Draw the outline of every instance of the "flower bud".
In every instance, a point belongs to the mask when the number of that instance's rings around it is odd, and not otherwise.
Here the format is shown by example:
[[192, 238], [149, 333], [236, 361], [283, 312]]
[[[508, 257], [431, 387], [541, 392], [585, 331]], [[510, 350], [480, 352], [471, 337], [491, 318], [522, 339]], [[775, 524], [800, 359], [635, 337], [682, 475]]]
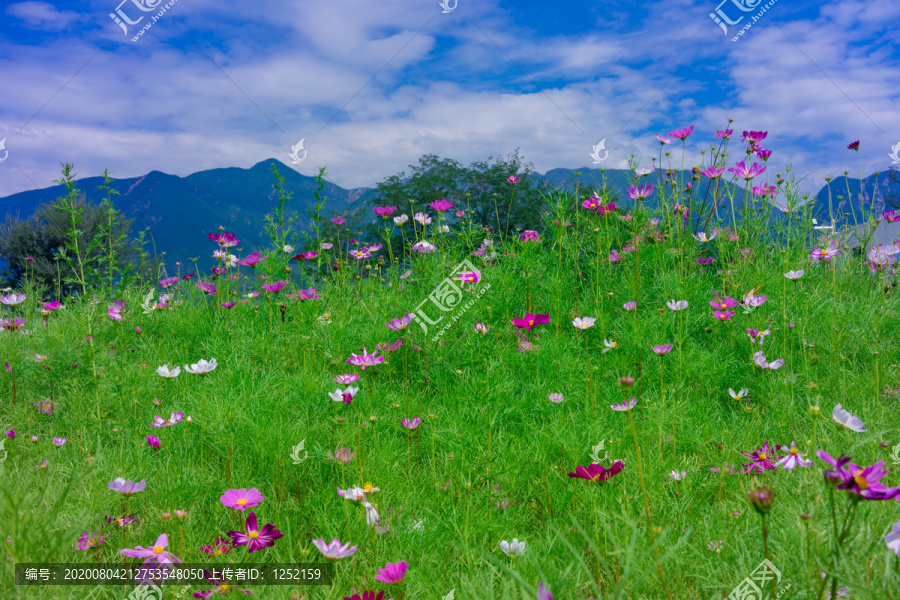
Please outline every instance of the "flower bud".
[[759, 514], [764, 515], [770, 510], [774, 500], [774, 495], [772, 491], [766, 488], [759, 487], [754, 490], [748, 491], [748, 501]]
[[819, 416], [821, 411], [820, 407], [817, 405], [813, 405], [808, 408], [809, 415], [814, 416]]
[[628, 376], [624, 376], [620, 378], [620, 385], [623, 387], [631, 387], [634, 385], [635, 381], [633, 377]]
[[182, 520], [186, 518], [187, 514], [185, 510], [175, 510], [175, 515], [178, 519]]
[[824, 471], [823, 476], [826, 484], [832, 487], [835, 487], [840, 484], [844, 480], [841, 474], [838, 470], [832, 469]]
[[171, 520], [172, 514], [168, 512], [164, 512], [163, 514], [162, 512], [161, 518], [165, 521]]

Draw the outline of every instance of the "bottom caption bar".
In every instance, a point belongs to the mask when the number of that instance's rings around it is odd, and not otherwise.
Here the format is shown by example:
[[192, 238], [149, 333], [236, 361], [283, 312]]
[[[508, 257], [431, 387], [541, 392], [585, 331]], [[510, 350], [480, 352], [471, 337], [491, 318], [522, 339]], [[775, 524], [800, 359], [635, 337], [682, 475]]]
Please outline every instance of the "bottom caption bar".
[[303, 563], [215, 564], [178, 564], [128, 565], [109, 563], [57, 563], [53, 564], [17, 563], [15, 567], [15, 584], [23, 586], [70, 585], [125, 585], [139, 583], [158, 586], [165, 585], [223, 585], [234, 586], [277, 585], [331, 585], [333, 577], [333, 563]]

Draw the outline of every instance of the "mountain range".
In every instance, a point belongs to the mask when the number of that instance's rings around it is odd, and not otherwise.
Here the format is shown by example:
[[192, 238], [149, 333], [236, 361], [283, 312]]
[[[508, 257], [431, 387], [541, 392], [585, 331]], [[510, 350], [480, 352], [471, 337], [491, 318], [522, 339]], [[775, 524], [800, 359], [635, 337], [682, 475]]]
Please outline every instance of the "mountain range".
[[[212, 247], [207, 239], [207, 233], [218, 231], [219, 226], [237, 233], [246, 252], [266, 246], [268, 241], [263, 231], [266, 216], [277, 205], [278, 193], [275, 189], [270, 165], [275, 164], [282, 176], [288, 175], [283, 188], [294, 195], [286, 208], [299, 212], [301, 226], [307, 226], [306, 210], [315, 204], [313, 193], [318, 187], [317, 179], [299, 173], [276, 159], [266, 159], [249, 168], [221, 168], [202, 171], [183, 177], [152, 171], [140, 177], [112, 180], [111, 187], [120, 193], [112, 197], [114, 204], [129, 218], [135, 219], [134, 230], [139, 231], [149, 227], [158, 252], [166, 252], [168, 264], [198, 256], [211, 263]], [[858, 220], [862, 214], [881, 213], [886, 203], [900, 206], [900, 180], [897, 170], [878, 175], [874, 203], [871, 197], [877, 181], [874, 174], [863, 179], [864, 194], [861, 201], [859, 179], [839, 177], [822, 187], [816, 195], [813, 216], [822, 224], [830, 223], [832, 212], [840, 226], [854, 223], [853, 217], [843, 215], [853, 209]], [[62, 185], [56, 185], [42, 189], [26, 191], [0, 198], [0, 216], [11, 215], [27, 219], [41, 203], [49, 203], [66, 194]], [[599, 169], [584, 167], [578, 169], [554, 168], [544, 174], [532, 173], [533, 182], [555, 189], [574, 191], [576, 180], [582, 185], [599, 185], [603, 174]], [[346, 189], [329, 182], [322, 192], [328, 200], [324, 214], [344, 214], [368, 203], [378, 196], [375, 187]], [[626, 190], [630, 184], [629, 171], [606, 169], [607, 185], [619, 197], [619, 204], [630, 205]], [[100, 176], [77, 179], [77, 186], [89, 201], [98, 203], [105, 198], [103, 191], [96, 189], [104, 181]], [[719, 214], [730, 221], [730, 208], [726, 201]], [[657, 173], [652, 173], [645, 179], [646, 183], [657, 183]], [[675, 174], [686, 182], [690, 181], [690, 171]], [[705, 189], [705, 177], [699, 182], [701, 194]], [[832, 198], [829, 210], [829, 186]], [[775, 210], [777, 219], [781, 211]]]

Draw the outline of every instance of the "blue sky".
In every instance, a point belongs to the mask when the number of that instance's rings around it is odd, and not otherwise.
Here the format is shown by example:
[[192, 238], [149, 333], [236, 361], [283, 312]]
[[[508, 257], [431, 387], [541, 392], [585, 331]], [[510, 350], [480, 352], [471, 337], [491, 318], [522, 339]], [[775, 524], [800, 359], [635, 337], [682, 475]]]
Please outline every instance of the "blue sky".
[[[808, 175], [808, 189], [819, 189], [825, 177], [858, 172], [856, 155], [845, 146], [859, 138], [864, 175], [891, 166], [890, 149], [900, 141], [900, 44], [893, 33], [900, 28], [900, 2], [777, 0], [736, 42], [731, 39], [769, 0], [697, 0], [562, 2], [461, 0], [446, 14], [437, 0], [255, 0], [93, 0], [64, 2], [7, 2], [0, 30], [0, 134], [10, 155], [0, 165], [0, 196], [50, 185], [59, 175], [59, 162], [72, 162], [81, 176], [97, 175], [105, 167], [117, 177], [136, 177], [152, 170], [181, 175], [216, 167], [247, 167], [272, 156], [290, 165], [289, 149], [303, 137], [307, 156], [295, 169], [309, 176], [325, 165], [333, 182], [344, 187], [372, 186], [431, 152], [467, 164], [519, 150], [540, 173], [552, 168], [594, 166], [588, 153], [603, 138], [610, 153], [601, 166], [621, 169], [631, 153], [648, 166], [660, 149], [654, 135], [694, 124], [684, 165], [700, 164], [716, 130], [732, 118], [738, 139], [742, 130], [767, 130], [770, 171]], [[718, 8], [730, 18], [745, 17], [725, 34], [709, 16]], [[109, 15], [117, 10], [134, 22], [126, 34]], [[131, 38], [168, 4], [166, 12], [134, 42]], [[682, 162], [680, 144], [671, 146], [676, 167]], [[743, 158], [740, 143], [735, 143], [735, 158]]]

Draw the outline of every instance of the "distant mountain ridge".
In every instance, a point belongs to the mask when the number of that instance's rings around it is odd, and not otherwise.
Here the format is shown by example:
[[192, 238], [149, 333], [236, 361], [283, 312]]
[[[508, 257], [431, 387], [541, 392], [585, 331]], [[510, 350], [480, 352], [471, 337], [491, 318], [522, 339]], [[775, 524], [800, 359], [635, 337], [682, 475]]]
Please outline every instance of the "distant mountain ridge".
[[[301, 215], [301, 226], [307, 225], [306, 210], [314, 205], [313, 191], [319, 188], [316, 179], [299, 173], [277, 159], [266, 159], [247, 169], [234, 167], [210, 169], [181, 177], [154, 170], [140, 177], [114, 179], [110, 185], [121, 194], [112, 198], [115, 204], [127, 217], [135, 219], [135, 233], [149, 226], [159, 253], [165, 250], [170, 267], [176, 260], [184, 262], [193, 257], [209, 258], [212, 250], [205, 236], [220, 226], [236, 232], [247, 252], [263, 247], [268, 241], [264, 235], [265, 216], [278, 204], [270, 164], [275, 163], [282, 176], [288, 176], [283, 187], [294, 195], [287, 207]], [[858, 220], [873, 209], [878, 215], [885, 206], [885, 199], [900, 196], [900, 177], [894, 172], [879, 174], [874, 204], [871, 198], [877, 176], [871, 175], [863, 180], [864, 194], [860, 201], [858, 179], [835, 178], [815, 195], [814, 217], [822, 224], [831, 222], [831, 213], [835, 215], [839, 227], [854, 223], [853, 217], [844, 215], [852, 208]], [[56, 185], [43, 189], [27, 191], [0, 198], [0, 217], [9, 214], [27, 219], [42, 202], [50, 202], [66, 194], [62, 185]], [[532, 179], [553, 189], [574, 191], [576, 179], [580, 185], [601, 185], [603, 173], [597, 168], [583, 167], [579, 169], [554, 168], [544, 174], [532, 173]], [[376, 188], [363, 187], [346, 189], [328, 182], [322, 192], [327, 198], [326, 213], [342, 214], [366, 204], [377, 196]], [[629, 171], [610, 169], [605, 171], [607, 184], [623, 205], [632, 204], [625, 193], [630, 184]], [[102, 176], [77, 179], [77, 187], [90, 201], [99, 203], [105, 196], [96, 188], [102, 184]], [[675, 172], [675, 179], [690, 183], [690, 171]], [[730, 221], [730, 207], [727, 202], [720, 209], [720, 216]], [[645, 178], [643, 182], [658, 185], [659, 171]], [[706, 179], [699, 180], [701, 197], [705, 191]], [[828, 199], [829, 186], [832, 194], [831, 211]]]

